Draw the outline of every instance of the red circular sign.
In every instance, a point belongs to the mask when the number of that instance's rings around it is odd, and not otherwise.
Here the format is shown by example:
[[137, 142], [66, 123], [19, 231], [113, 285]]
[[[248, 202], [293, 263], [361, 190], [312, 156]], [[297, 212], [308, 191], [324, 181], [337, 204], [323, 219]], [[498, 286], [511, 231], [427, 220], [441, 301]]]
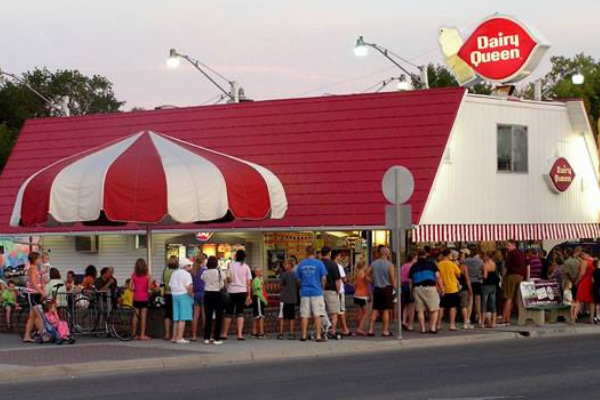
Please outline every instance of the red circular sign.
[[553, 189], [558, 192], [563, 192], [567, 190], [573, 182], [576, 176], [571, 166], [565, 158], [561, 157], [556, 159], [551, 168], [549, 174], [549, 180]]
[[464, 43], [458, 52], [458, 56], [468, 64], [482, 78], [493, 81], [506, 82], [518, 76], [521, 71], [531, 62], [537, 64], [539, 57], [533, 53], [539, 43], [522, 24], [510, 18], [504, 17], [492, 17], [479, 25]]

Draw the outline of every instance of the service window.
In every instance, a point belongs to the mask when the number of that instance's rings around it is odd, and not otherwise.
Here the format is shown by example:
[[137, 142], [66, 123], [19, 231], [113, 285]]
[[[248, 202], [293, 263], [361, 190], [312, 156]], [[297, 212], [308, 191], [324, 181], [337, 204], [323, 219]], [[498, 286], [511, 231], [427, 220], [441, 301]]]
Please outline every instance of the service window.
[[519, 125], [497, 125], [497, 168], [499, 172], [528, 173], [528, 146], [527, 127]]

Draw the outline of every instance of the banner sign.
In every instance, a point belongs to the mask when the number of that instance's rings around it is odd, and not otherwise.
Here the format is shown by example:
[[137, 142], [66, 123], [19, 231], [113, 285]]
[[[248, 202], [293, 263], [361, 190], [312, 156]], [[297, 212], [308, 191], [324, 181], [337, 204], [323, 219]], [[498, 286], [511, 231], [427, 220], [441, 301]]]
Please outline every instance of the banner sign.
[[494, 15], [481, 22], [464, 41], [457, 28], [441, 27], [439, 34], [439, 42], [449, 67], [453, 72], [461, 86], [470, 86], [483, 81], [498, 83], [511, 83], [519, 81], [526, 77], [535, 69], [550, 46], [543, 38], [530, 27], [511, 17], [498, 15]]
[[520, 289], [523, 301], [524, 308], [531, 308], [543, 306], [557, 306], [563, 304], [561, 291], [556, 281], [537, 281], [535, 282], [522, 282], [520, 285]]

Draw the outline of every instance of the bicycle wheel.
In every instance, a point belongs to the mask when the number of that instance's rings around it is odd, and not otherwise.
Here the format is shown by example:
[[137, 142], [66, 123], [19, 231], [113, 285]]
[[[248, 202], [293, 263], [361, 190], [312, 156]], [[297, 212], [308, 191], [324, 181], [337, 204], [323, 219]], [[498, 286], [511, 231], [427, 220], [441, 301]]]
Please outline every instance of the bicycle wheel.
[[122, 341], [131, 341], [135, 336], [133, 331], [132, 322], [133, 318], [137, 316], [137, 312], [134, 308], [127, 306], [120, 306], [113, 309], [109, 317], [109, 321], [108, 322], [111, 333], [117, 338]]
[[81, 297], [74, 302], [71, 318], [72, 322], [72, 328], [74, 332], [83, 333], [91, 333], [96, 327], [99, 317], [99, 313], [90, 299], [86, 297]]

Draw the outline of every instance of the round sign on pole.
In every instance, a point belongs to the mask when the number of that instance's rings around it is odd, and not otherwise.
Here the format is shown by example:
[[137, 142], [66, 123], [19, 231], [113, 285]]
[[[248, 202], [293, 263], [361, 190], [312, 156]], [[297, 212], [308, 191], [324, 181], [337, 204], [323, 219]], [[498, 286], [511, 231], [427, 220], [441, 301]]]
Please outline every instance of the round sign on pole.
[[408, 201], [414, 192], [414, 179], [412, 173], [406, 168], [402, 166], [393, 166], [387, 170], [382, 179], [382, 191], [387, 201], [393, 204], [402, 204]]

